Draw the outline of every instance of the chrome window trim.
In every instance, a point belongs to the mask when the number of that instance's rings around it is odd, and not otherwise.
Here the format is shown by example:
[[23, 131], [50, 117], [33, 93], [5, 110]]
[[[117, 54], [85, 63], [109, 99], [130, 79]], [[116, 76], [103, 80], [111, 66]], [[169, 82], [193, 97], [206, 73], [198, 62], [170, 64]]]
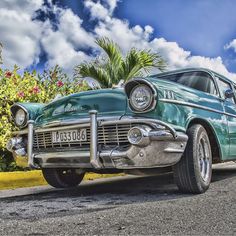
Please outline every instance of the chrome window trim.
[[[217, 93], [218, 94], [214, 94], [206, 92], [199, 90], [197, 91], [205, 92], [203, 93], [209, 94], [218, 98], [221, 97], [221, 96], [218, 85], [217, 81], [216, 81], [214, 73], [211, 72], [206, 70], [199, 70], [195, 69], [197, 70], [188, 70], [178, 71], [175, 73], [169, 73], [168, 75], [168, 71], [165, 75], [164, 73], [159, 75], [159, 74], [153, 76], [156, 78], [162, 79], [162, 77], [166, 77], [168, 76], [181, 74], [186, 73], [203, 72], [209, 75], [214, 85], [215, 89]], [[187, 86], [183, 84], [180, 85], [196, 90], [195, 88]], [[171, 82], [179, 84], [179, 83], [172, 81]]]
[[[215, 79], [217, 82], [218, 84], [218, 80], [220, 80], [225, 83], [229, 85], [231, 90], [234, 91], [235, 91], [234, 88], [234, 84], [230, 81], [229, 81], [226, 79], [220, 76], [216, 75], [215, 74]], [[223, 101], [227, 101], [232, 103], [232, 104], [236, 105], [236, 98], [234, 93], [233, 101], [234, 99], [234, 102], [231, 101], [226, 99], [224, 93], [223, 94], [222, 90], [219, 89], [220, 94]]]

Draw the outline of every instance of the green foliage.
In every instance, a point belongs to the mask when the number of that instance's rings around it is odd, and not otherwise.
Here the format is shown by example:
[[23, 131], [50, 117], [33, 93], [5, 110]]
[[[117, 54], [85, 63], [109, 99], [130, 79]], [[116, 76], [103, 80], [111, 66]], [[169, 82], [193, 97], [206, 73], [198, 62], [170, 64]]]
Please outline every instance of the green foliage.
[[14, 103], [19, 102], [33, 102], [46, 103], [53, 99], [57, 94], [66, 95], [73, 93], [79, 92], [88, 89], [87, 85], [79, 83], [76, 81], [71, 81], [65, 73], [57, 66], [52, 69], [47, 71], [44, 71], [41, 75], [37, 75], [35, 71], [31, 72], [25, 72], [22, 76], [18, 72], [19, 68], [15, 67], [13, 71], [5, 70], [0, 69], [0, 107], [1, 105], [0, 114], [0, 171], [3, 171], [16, 168], [12, 162], [5, 148], [7, 140], [11, 137], [11, 132], [17, 129], [13, 122], [11, 118], [10, 112], [10, 108]]
[[140, 76], [144, 76], [144, 73], [149, 73], [151, 68], [156, 68], [162, 71], [166, 68], [166, 63], [158, 53], [153, 53], [149, 50], [139, 50], [132, 48], [127, 54], [124, 58], [120, 49], [118, 45], [111, 40], [107, 38], [101, 38], [96, 40], [97, 45], [105, 52], [106, 56], [105, 58], [97, 58], [95, 61], [87, 63], [87, 62], [81, 64], [75, 67], [75, 77], [91, 77], [99, 81], [103, 87], [111, 87], [115, 84], [118, 84], [120, 80], [126, 81], [134, 77]]
[[0, 42], [0, 64], [2, 64], [2, 44]]

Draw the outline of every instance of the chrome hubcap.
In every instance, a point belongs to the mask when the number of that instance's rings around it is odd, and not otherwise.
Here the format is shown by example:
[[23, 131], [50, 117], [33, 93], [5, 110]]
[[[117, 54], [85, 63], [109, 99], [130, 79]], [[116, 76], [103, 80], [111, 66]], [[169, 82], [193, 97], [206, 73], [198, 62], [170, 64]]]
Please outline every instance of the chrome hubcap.
[[210, 157], [210, 153], [208, 144], [203, 136], [200, 140], [198, 148], [198, 160], [201, 177], [202, 177], [203, 181], [207, 182], [209, 180], [210, 174], [210, 162], [211, 164]]

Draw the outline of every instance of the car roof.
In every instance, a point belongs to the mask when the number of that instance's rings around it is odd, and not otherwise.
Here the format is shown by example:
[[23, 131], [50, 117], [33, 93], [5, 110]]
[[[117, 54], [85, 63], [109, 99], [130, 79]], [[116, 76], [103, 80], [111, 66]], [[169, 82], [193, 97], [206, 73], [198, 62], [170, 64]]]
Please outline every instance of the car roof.
[[224, 76], [212, 70], [205, 68], [193, 67], [191, 68], [186, 68], [174, 70], [165, 72], [161, 72], [161, 73], [154, 75], [158, 77], [159, 77], [175, 74], [186, 72], [205, 72], [211, 75], [212, 76], [217, 76], [230, 83], [233, 83], [235, 86], [235, 83], [231, 80]]

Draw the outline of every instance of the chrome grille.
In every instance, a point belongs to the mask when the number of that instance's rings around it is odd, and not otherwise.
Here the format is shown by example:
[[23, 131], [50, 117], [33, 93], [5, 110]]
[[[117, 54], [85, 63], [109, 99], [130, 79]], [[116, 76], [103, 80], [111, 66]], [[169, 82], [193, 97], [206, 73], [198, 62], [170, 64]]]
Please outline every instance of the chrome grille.
[[[98, 128], [98, 145], [105, 146], [111, 146], [124, 145], [128, 144], [127, 134], [130, 128], [135, 126], [135, 124], [127, 123], [129, 124], [119, 124], [100, 126]], [[34, 141], [33, 146], [34, 150], [39, 150], [37, 151], [48, 149], [54, 149], [75, 148], [83, 148], [87, 149], [89, 148], [90, 140], [90, 128], [86, 128], [87, 136], [87, 141], [76, 141], [72, 142], [54, 143], [52, 141], [52, 133], [51, 131], [43, 132], [39, 132], [34, 134]], [[71, 128], [67, 128], [68, 130]]]

